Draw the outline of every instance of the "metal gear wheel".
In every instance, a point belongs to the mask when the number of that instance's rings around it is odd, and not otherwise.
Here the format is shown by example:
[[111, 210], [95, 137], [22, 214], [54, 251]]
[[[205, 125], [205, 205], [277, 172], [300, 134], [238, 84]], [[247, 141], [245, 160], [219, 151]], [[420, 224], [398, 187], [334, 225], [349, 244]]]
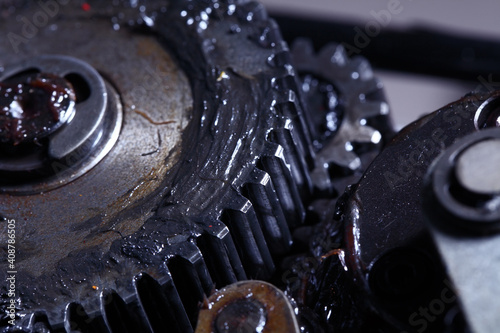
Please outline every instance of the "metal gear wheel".
[[[243, 1], [173, 1], [115, 2], [87, 1], [84, 6], [77, 0], [41, 3], [25, 1], [0, 24], [0, 30], [11, 32], [0, 37], [0, 55], [3, 80], [17, 80], [46, 68], [28, 65], [41, 54], [63, 55], [70, 63], [83, 61], [96, 70], [102, 84], [97, 88], [83, 72], [66, 70], [55, 73], [69, 82], [76, 94], [76, 114], [97, 96], [108, 96], [100, 103], [104, 121], [90, 126], [88, 118], [79, 117], [81, 124], [102, 134], [90, 140], [64, 145], [66, 153], [58, 157], [51, 149], [59, 132], [43, 137], [44, 141], [28, 147], [29, 156], [43, 166], [43, 172], [33, 174], [31, 169], [2, 170], [0, 214], [5, 220], [0, 240], [2, 251], [7, 254], [7, 221], [16, 220], [16, 289], [14, 298], [9, 297], [6, 284], [1, 285], [2, 331], [10, 332], [191, 332], [196, 323], [198, 305], [214, 288], [249, 278], [268, 278], [274, 270], [274, 257], [284, 253], [292, 246], [291, 230], [302, 223], [305, 214], [302, 199], [312, 191], [306, 160], [311, 157], [309, 127], [303, 114], [289, 54], [276, 25], [259, 4]], [[26, 151], [17, 148], [9, 150], [15, 165]], [[10, 299], [15, 303], [15, 325], [8, 324]], [[18, 192], [15, 184], [29, 173], [31, 177]], [[9, 70], [20, 67], [30, 71]]]
[[[338, 194], [343, 192], [345, 186], [355, 181], [388, 139], [393, 132], [388, 116], [389, 108], [384, 96], [382, 83], [374, 77], [371, 67], [367, 60], [361, 57], [348, 58], [343, 46], [329, 43], [316, 54], [310, 41], [303, 39], [296, 39], [291, 48], [293, 63], [301, 79], [301, 89], [310, 106], [315, 112], [311, 114], [313, 144], [316, 149], [315, 164], [311, 174], [314, 186], [322, 192], [330, 192], [335, 188]], [[341, 176], [355, 174], [356, 177], [340, 183], [336, 182]], [[361, 155], [371, 153], [366, 159]]]
[[[308, 213], [307, 224], [294, 232], [295, 242], [306, 246], [307, 250], [287, 256], [280, 264], [280, 281], [274, 281], [295, 299], [300, 323], [304, 332], [325, 332], [349, 327], [362, 309], [358, 308], [357, 294], [341, 264], [343, 226], [334, 219], [339, 210], [336, 206], [337, 200], [346, 187], [359, 181], [363, 173], [375, 157], [379, 154], [394, 132], [389, 116], [389, 108], [384, 96], [382, 84], [375, 78], [368, 62], [360, 57], [349, 59], [341, 45], [329, 44], [316, 53], [308, 39], [297, 39], [291, 46], [292, 62], [300, 81], [299, 88], [306, 107], [313, 148], [311, 174], [315, 195], [308, 202]], [[336, 281], [330, 280], [332, 276], [338, 277]]]

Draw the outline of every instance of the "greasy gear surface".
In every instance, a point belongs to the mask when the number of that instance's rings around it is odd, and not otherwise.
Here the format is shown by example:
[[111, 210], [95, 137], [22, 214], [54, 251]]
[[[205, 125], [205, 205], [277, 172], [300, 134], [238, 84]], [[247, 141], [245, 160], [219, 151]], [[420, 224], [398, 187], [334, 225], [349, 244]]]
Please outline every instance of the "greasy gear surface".
[[324, 192], [337, 190], [337, 195], [343, 192], [344, 188], [352, 179], [347, 182], [335, 183], [340, 177], [356, 173], [358, 178], [376, 154], [380, 151], [383, 144], [393, 132], [388, 116], [389, 108], [382, 90], [383, 84], [374, 75], [370, 65], [367, 60], [361, 57], [348, 58], [343, 46], [331, 43], [325, 46], [317, 54], [314, 50], [311, 42], [305, 39], [297, 39], [292, 45], [293, 64], [301, 79], [301, 89], [309, 104], [312, 126], [313, 145], [316, 149], [315, 166], [311, 176], [315, 187]]
[[[24, 270], [20, 256], [18, 261], [16, 327], [7, 326], [7, 288], [2, 284], [2, 325], [5, 331], [160, 332], [166, 331], [190, 332], [196, 322], [198, 305], [214, 288], [248, 278], [268, 278], [274, 270], [273, 256], [286, 252], [292, 244], [290, 229], [303, 221], [305, 213], [300, 197], [311, 190], [305, 159], [311, 141], [296, 94], [288, 53], [274, 22], [268, 19], [261, 5], [243, 1], [225, 1], [209, 2], [173, 1], [150, 17], [142, 17], [141, 31], [155, 34], [160, 42], [176, 56], [179, 65], [188, 76], [193, 94], [193, 108], [189, 124], [184, 130], [181, 146], [177, 146], [178, 162], [169, 169], [164, 180], [161, 201], [154, 214], [136, 232], [113, 241], [109, 248], [92, 247], [67, 254], [66, 258], [57, 262], [54, 270], [35, 276]], [[102, 16], [106, 15], [109, 6], [90, 1], [92, 8], [104, 8]], [[15, 218], [0, 212], [6, 219]], [[5, 281], [5, 269], [1, 274]]]
[[287, 257], [281, 262], [279, 284], [296, 300], [301, 325], [304, 332], [324, 332], [349, 330], [357, 325], [358, 314], [365, 310], [360, 308], [359, 294], [353, 284], [351, 276], [345, 272], [342, 232], [344, 227], [334, 219], [338, 213], [337, 200], [347, 186], [358, 182], [373, 159], [379, 154], [394, 132], [389, 116], [389, 108], [384, 96], [382, 83], [375, 78], [370, 65], [364, 58], [358, 57], [350, 59], [342, 46], [330, 43], [316, 53], [311, 44], [307, 39], [298, 39], [293, 42], [291, 49], [294, 68], [300, 79], [300, 90], [307, 105], [313, 148], [313, 165], [311, 173], [315, 196], [308, 206], [307, 225], [298, 229], [293, 233], [298, 243], [306, 244], [308, 249], [299, 254]]

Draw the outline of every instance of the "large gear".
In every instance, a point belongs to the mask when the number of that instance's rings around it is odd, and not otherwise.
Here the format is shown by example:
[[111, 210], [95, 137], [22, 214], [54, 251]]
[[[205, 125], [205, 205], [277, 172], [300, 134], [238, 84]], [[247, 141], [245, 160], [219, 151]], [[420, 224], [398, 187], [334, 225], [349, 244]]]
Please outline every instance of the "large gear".
[[[40, 170], [17, 170], [18, 159], [0, 160], [0, 215], [6, 220], [0, 243], [6, 255], [8, 221], [17, 221], [15, 325], [8, 325], [10, 300], [6, 284], [1, 286], [1, 327], [4, 332], [182, 332], [194, 331], [201, 302], [216, 289], [247, 278], [271, 279], [279, 260], [289, 253], [306, 215], [305, 204], [317, 205], [313, 213], [322, 217], [307, 222], [320, 225], [321, 233], [337, 234], [340, 230], [328, 223], [333, 210], [329, 207], [346, 185], [355, 182], [392, 132], [381, 88], [365, 59], [348, 59], [341, 46], [328, 46], [316, 56], [307, 41], [296, 42], [292, 57], [274, 21], [269, 19], [262, 5], [246, 1], [116, 1], [110, 4], [99, 1], [75, 1], [38, 3], [20, 0], [1, 8], [0, 30], [12, 32], [0, 38], [0, 78], [11, 84], [37, 72], [52, 71], [67, 80], [76, 93], [76, 112], [88, 109], [100, 116], [96, 124], [82, 118], [61, 128], [66, 131], [80, 121], [97, 132], [76, 143], [59, 131], [47, 134], [27, 150], [36, 152], [28, 157], [43, 166]], [[9, 154], [18, 154], [20, 148], [9, 148]], [[325, 253], [313, 248], [316, 259]], [[78, 145], [78, 154], [68, 153]], [[37, 30], [30, 38], [25, 32]], [[41, 25], [42, 13], [48, 19]], [[71, 31], [82, 31], [77, 37]]]
[[[107, 82], [107, 88], [123, 107], [124, 122], [118, 142], [102, 161], [66, 185], [44, 187], [45, 179], [37, 180], [16, 197], [12, 195], [12, 187], [4, 187], [1, 196], [1, 215], [7, 220], [17, 220], [16, 324], [10, 327], [6, 285], [2, 285], [2, 326], [4, 331], [42, 332], [135, 332], [192, 331], [196, 322], [198, 303], [215, 288], [248, 278], [268, 278], [274, 270], [273, 257], [286, 252], [291, 244], [290, 230], [303, 222], [305, 212], [301, 200], [311, 189], [306, 160], [311, 142], [299, 101], [287, 50], [273, 21], [269, 20], [261, 5], [243, 1], [192, 2], [170, 1], [153, 1], [133, 6], [89, 1], [83, 9], [79, 0], [58, 6], [53, 23], [38, 27], [36, 37], [27, 40], [19, 31], [16, 47], [12, 48], [12, 38], [2, 37], [0, 59], [30, 58], [39, 54], [61, 54], [82, 59], [97, 69]], [[0, 23], [2, 32], [16, 26], [15, 17], [36, 17], [41, 9], [37, 3], [25, 1], [16, 13]], [[145, 92], [136, 90], [151, 82], [137, 84], [142, 72], [152, 68], [149, 60], [162, 81]], [[145, 158], [153, 158], [156, 169], [139, 164]], [[1, 237], [2, 249], [6, 252], [6, 228]], [[173, 62], [158, 41], [176, 57]], [[87, 32], [75, 36], [70, 32], [77, 28]], [[176, 101], [161, 100], [165, 90], [167, 95]], [[138, 164], [127, 169], [127, 158]], [[128, 185], [128, 191], [119, 189], [122, 182]], [[109, 197], [118, 202], [111, 205]]]

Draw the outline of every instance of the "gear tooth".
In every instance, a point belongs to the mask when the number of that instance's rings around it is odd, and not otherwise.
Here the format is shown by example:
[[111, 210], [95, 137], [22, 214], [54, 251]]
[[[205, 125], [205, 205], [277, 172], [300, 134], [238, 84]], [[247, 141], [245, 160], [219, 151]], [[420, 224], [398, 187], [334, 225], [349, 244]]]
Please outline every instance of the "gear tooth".
[[355, 92], [364, 95], [365, 99], [370, 100], [378, 101], [382, 102], [383, 101], [385, 102], [384, 96], [382, 90], [383, 86], [380, 81], [374, 80], [369, 80], [365, 81], [359, 81], [355, 89]]
[[246, 274], [244, 270], [239, 256], [229, 230], [222, 222], [216, 220], [204, 222], [206, 226], [205, 233], [198, 237], [196, 241], [199, 248], [203, 255], [211, 276], [215, 283], [216, 288], [220, 288], [224, 286], [235, 282], [239, 280], [246, 280]]
[[[283, 46], [284, 44], [281, 43], [282, 39], [281, 32], [278, 26], [274, 20], [267, 20], [265, 24], [260, 27], [255, 33], [250, 36], [250, 39], [254, 40], [257, 43], [263, 48], [270, 49]], [[253, 12], [249, 12], [244, 15], [246, 15], [254, 16]]]
[[369, 101], [364, 102], [356, 104], [353, 109], [353, 114], [358, 122], [364, 119], [375, 117], [381, 115], [387, 115], [389, 112], [389, 107], [387, 103], [383, 102]]
[[388, 116], [390, 112], [390, 108], [389, 104], [385, 102], [381, 102], [380, 109], [380, 115]]
[[267, 173], [261, 170], [254, 168], [243, 188], [244, 194], [251, 201], [259, 220], [272, 255], [281, 255], [285, 253], [289, 250], [292, 243], [292, 237], [273, 185], [270, 177]]
[[68, 304], [65, 310], [65, 314], [64, 327], [67, 332], [80, 332], [84, 333], [91, 332], [109, 332], [104, 322], [103, 318], [100, 314], [93, 317], [89, 316], [89, 315], [81, 304], [74, 302]]
[[214, 287], [212, 279], [210, 275], [202, 254], [199, 248], [192, 242], [182, 243], [178, 251], [178, 256], [183, 258], [189, 262], [192, 266], [203, 291], [206, 295], [210, 294]]
[[309, 64], [314, 56], [314, 48], [312, 43], [309, 39], [303, 38], [297, 38], [293, 43], [291, 48], [293, 63], [296, 64]]
[[268, 23], [268, 28], [269, 30], [267, 39], [271, 42], [273, 47], [275, 46], [283, 40], [281, 33], [280, 27], [278, 25], [274, 20], [269, 20]]
[[[241, 19], [246, 20], [251, 19], [249, 20], [256, 21], [264, 21], [268, 20], [268, 15], [263, 4], [257, 2], [251, 1], [253, 2], [248, 2], [238, 7], [238, 11], [242, 12], [241, 13]], [[249, 14], [251, 15], [249, 18]]]
[[386, 102], [386, 98], [384, 92], [384, 86], [383, 82], [376, 78], [367, 82], [371, 82], [371, 85], [367, 86], [365, 96], [367, 100]]
[[275, 108], [278, 114], [287, 119], [291, 119], [293, 125], [294, 133], [296, 140], [296, 144], [301, 147], [297, 148], [304, 152], [305, 159], [312, 159], [311, 138], [311, 132], [313, 128], [310, 124], [312, 123], [309, 118], [309, 114], [304, 112], [300, 106], [298, 98], [294, 91], [288, 90], [280, 96], [278, 96]]
[[268, 58], [267, 62], [271, 67], [278, 68], [282, 68], [286, 65], [291, 63], [291, 56], [287, 49], [286, 48], [282, 51], [281, 51], [274, 53]]
[[358, 129], [358, 134], [354, 137], [353, 138], [352, 142], [369, 144], [373, 144], [375, 145], [380, 143], [382, 138], [381, 133], [377, 130], [371, 127], [367, 126], [360, 126]]
[[179, 333], [193, 331], [187, 315], [169, 272], [166, 270], [162, 276], [162, 280], [160, 282], [154, 279], [148, 274], [142, 273], [134, 279], [135, 286], [141, 307], [147, 318], [150, 330], [153, 332], [172, 332]]
[[151, 332], [148, 330], [148, 326], [144, 320], [144, 314], [140, 309], [136, 295], [132, 295], [127, 304], [116, 291], [111, 289], [106, 289], [102, 292], [101, 299], [101, 311], [104, 317], [104, 321], [108, 330], [111, 332], [122, 332], [126, 333], [139, 332]]
[[295, 80], [295, 74], [293, 73], [293, 69], [290, 64], [290, 66], [285, 66], [286, 73], [280, 77], [276, 78], [274, 82], [275, 84], [275, 89], [283, 91], [296, 91], [297, 86], [297, 82]]
[[198, 305], [202, 302], [206, 294], [211, 293], [206, 291], [203, 285], [203, 276], [200, 275], [199, 259], [189, 258], [190, 254], [197, 257], [202, 255], [193, 253], [191, 249], [183, 248], [183, 255], [176, 255], [168, 259], [167, 266], [173, 281], [175, 288], [177, 291], [192, 328], [196, 327]]
[[[357, 153], [359, 151], [373, 149], [376, 136], [381, 134], [367, 126], [363, 126], [363, 129], [356, 135], [350, 136], [346, 133], [342, 135], [343, 139], [337, 139], [332, 141], [320, 151], [317, 157], [316, 166], [311, 173], [311, 175], [316, 192], [335, 197], [342, 193], [344, 187], [352, 182], [352, 175], [362, 169], [362, 162]], [[343, 181], [340, 177], [346, 177], [351, 180], [348, 182]], [[366, 134], [359, 137], [361, 132]], [[347, 149], [345, 145], [351, 146]]]
[[304, 221], [305, 213], [301, 198], [294, 180], [291, 175], [289, 165], [287, 164], [283, 154], [283, 148], [279, 145], [269, 142], [267, 144], [266, 150], [261, 157], [257, 166], [268, 173], [270, 176], [283, 211], [290, 227], [293, 228], [299, 225]]
[[[209, 294], [213, 288], [213, 284], [205, 264], [201, 253], [197, 246], [191, 241], [191, 237], [195, 239], [194, 235], [186, 240], [181, 237], [177, 240], [175, 236], [170, 240], [165, 239], [154, 243], [161, 245], [161, 255], [157, 256], [155, 261], [147, 263], [156, 276], [167, 276], [169, 271], [177, 291], [181, 299], [186, 312], [190, 315], [191, 324], [195, 326], [196, 320], [195, 313], [197, 302], [201, 302], [205, 294]], [[140, 314], [141, 307], [144, 308], [140, 303], [140, 297], [134, 284], [135, 280], [131, 280], [130, 287], [126, 286], [127, 291], [124, 295], [132, 294], [136, 296], [127, 299], [127, 303], [132, 312]], [[148, 318], [146, 313], [138, 319], [142, 319], [141, 326], [148, 326]], [[140, 241], [136, 243], [143, 245], [137, 247], [142, 248], [151, 249], [151, 243], [141, 243]], [[199, 227], [190, 221], [185, 221], [184, 226], [189, 225], [194, 229], [199, 230]], [[161, 268], [165, 266], [168, 267], [168, 271], [163, 272]], [[165, 264], [163, 255], [169, 258]], [[177, 221], [171, 220], [171, 224]], [[122, 285], [120, 289], [124, 289]]]
[[311, 177], [316, 191], [323, 194], [330, 195], [334, 194], [332, 185], [329, 174], [329, 166], [326, 162], [322, 164], [318, 164], [311, 173]]
[[355, 152], [343, 150], [339, 150], [338, 154], [335, 155], [338, 155], [332, 158], [332, 162], [338, 166], [349, 170], [353, 172], [357, 170], [361, 167], [361, 162], [360, 158], [354, 153]]
[[[340, 135], [326, 145], [318, 155], [316, 168], [323, 168], [330, 169], [332, 164], [336, 168], [344, 170], [341, 174], [349, 174], [358, 169], [359, 169], [361, 162], [359, 158], [352, 150], [353, 148], [350, 141], [350, 136], [347, 131], [344, 133], [337, 133]], [[352, 146], [347, 151], [346, 145]], [[357, 136], [353, 137], [357, 139]], [[319, 175], [319, 172], [315, 173]], [[331, 171], [330, 174], [334, 174]]]
[[268, 279], [274, 270], [274, 264], [268, 246], [266, 242], [256, 214], [250, 201], [239, 194], [238, 195], [232, 198], [233, 202], [232, 207], [224, 210], [220, 220], [227, 225], [235, 242], [238, 251], [247, 275], [249, 278], [258, 279]]
[[305, 158], [306, 154], [304, 150], [303, 145], [294, 130], [293, 123], [290, 119], [286, 119], [283, 128], [273, 130], [268, 134], [269, 141], [277, 144], [283, 147], [285, 160], [288, 165], [290, 165], [290, 170], [297, 186], [299, 189], [301, 197], [304, 200], [310, 197], [312, 193], [312, 185], [307, 164]]
[[356, 56], [351, 59], [349, 63], [349, 66], [353, 72], [354, 73], [358, 73], [359, 77], [357, 78], [364, 81], [372, 80], [374, 78], [373, 71], [370, 64], [365, 58], [360, 56]]
[[331, 64], [341, 67], [345, 67], [347, 64], [349, 59], [343, 46], [338, 44], [332, 44], [328, 44], [321, 49], [318, 54], [318, 59], [317, 63], [321, 63], [322, 65]]
[[44, 332], [42, 333], [48, 332], [52, 332], [53, 330], [49, 322], [48, 316], [47, 316], [46, 312], [42, 311], [37, 311], [30, 315], [30, 316], [28, 320], [28, 329], [24, 328], [23, 330], [25, 331], [34, 332]]

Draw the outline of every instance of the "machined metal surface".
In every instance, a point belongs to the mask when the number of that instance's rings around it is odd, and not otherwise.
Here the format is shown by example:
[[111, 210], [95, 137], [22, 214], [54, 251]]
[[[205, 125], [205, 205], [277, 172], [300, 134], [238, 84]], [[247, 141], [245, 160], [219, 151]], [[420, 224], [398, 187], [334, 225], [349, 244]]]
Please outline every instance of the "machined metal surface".
[[473, 192], [486, 195], [500, 192], [500, 179], [499, 170], [497, 167], [500, 163], [500, 157], [495, 152], [500, 151], [500, 140], [491, 139], [484, 142], [479, 142], [462, 153], [457, 162], [456, 170], [457, 178], [464, 187]]
[[[450, 277], [457, 289], [466, 318], [473, 332], [495, 332], [500, 323], [497, 314], [498, 298], [494, 296], [499, 294], [498, 283], [500, 276], [496, 268], [498, 264], [498, 224], [500, 220], [497, 185], [499, 180], [494, 176], [498, 168], [496, 148], [500, 137], [499, 128], [488, 128], [465, 136], [449, 147], [430, 169], [426, 182], [425, 194], [430, 198], [424, 201], [424, 211], [427, 223], [445, 264]], [[446, 177], [446, 174], [456, 172], [457, 181], [451, 177]], [[472, 253], [480, 253], [477, 259], [470, 260]], [[471, 271], [474, 275], [471, 279]]]

